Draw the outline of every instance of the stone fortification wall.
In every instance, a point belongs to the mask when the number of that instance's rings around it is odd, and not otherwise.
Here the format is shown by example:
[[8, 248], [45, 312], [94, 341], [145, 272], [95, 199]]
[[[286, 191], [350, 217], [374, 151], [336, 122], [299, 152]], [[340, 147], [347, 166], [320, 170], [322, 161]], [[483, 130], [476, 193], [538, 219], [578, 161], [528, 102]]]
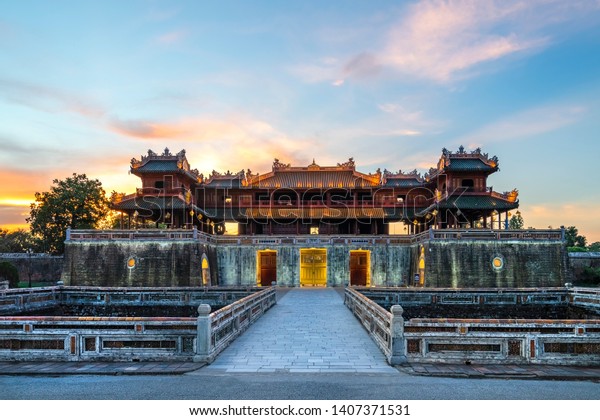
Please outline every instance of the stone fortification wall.
[[473, 287], [559, 287], [570, 281], [566, 249], [563, 243], [559, 241], [491, 241], [478, 240], [474, 241], [430, 241], [423, 244], [422, 249], [425, 259], [425, 287], [450, 287], [454, 288]]
[[205, 254], [208, 260], [211, 279], [216, 279], [216, 256], [211, 246], [194, 241], [145, 241], [87, 241], [67, 242], [65, 248], [63, 278], [64, 285], [81, 286], [129, 287], [155, 287], [198, 286], [202, 285], [202, 258]]
[[[348, 283], [350, 276], [350, 251], [359, 250], [370, 251], [370, 274], [372, 286], [399, 286], [407, 284], [409, 279], [413, 276], [413, 264], [416, 254], [416, 245], [394, 245], [372, 244], [366, 245], [320, 244], [314, 246], [327, 251], [327, 285], [332, 287], [343, 286]], [[277, 252], [277, 284], [283, 286], [296, 287], [300, 285], [300, 251], [308, 246], [300, 245], [282, 245], [278, 244], [269, 246], [243, 245], [228, 245], [217, 248], [217, 254], [219, 281], [219, 285], [256, 285], [257, 271], [257, 251], [269, 249]]]
[[210, 268], [204, 272], [205, 282], [208, 272], [210, 279], [205, 285], [239, 286], [256, 285], [258, 250], [277, 251], [276, 268], [277, 285], [295, 287], [300, 286], [300, 250], [314, 247], [327, 250], [327, 286], [342, 286], [350, 280], [350, 250], [369, 250], [369, 273], [371, 287], [414, 285], [415, 274], [419, 274], [426, 287], [462, 288], [467, 287], [559, 287], [571, 281], [567, 253], [562, 241], [516, 240], [477, 240], [473, 239], [447, 240], [434, 239], [419, 243], [394, 243], [385, 239], [367, 240], [352, 244], [352, 240], [332, 241], [316, 238], [314, 243], [281, 242], [261, 243], [257, 240], [235, 239], [225, 243], [208, 243], [196, 240], [87, 240], [67, 241], [62, 280], [68, 285], [80, 286], [145, 287], [198, 286], [203, 284], [202, 259], [206, 259]]
[[600, 252], [577, 252], [568, 254], [570, 267], [575, 281], [582, 280], [582, 274], [586, 268], [600, 268]]
[[31, 279], [33, 283], [45, 282], [48, 283], [55, 283], [61, 279], [63, 264], [63, 256], [53, 256], [45, 254], [8, 253], [0, 253], [0, 262], [8, 262], [15, 266], [19, 273], [19, 278], [20, 282], [28, 282], [29, 278], [29, 274], [31, 274]]

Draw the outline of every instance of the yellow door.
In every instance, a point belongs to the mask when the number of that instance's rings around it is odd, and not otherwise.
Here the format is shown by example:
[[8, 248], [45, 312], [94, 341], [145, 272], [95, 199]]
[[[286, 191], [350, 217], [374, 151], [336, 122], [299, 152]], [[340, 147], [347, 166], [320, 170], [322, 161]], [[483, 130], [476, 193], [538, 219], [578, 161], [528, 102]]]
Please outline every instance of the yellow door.
[[318, 286], [325, 287], [327, 283], [327, 256], [326, 249], [318, 249], [312, 248], [310, 249], [300, 249], [300, 256], [301, 261], [300, 268], [300, 286]]

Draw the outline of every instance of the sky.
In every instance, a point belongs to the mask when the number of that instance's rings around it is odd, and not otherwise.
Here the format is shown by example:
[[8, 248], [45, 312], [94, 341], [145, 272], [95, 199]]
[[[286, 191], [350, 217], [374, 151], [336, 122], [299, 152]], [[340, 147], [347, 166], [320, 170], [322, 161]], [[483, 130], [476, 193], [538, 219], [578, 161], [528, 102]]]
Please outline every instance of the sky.
[[600, 138], [600, 0], [346, 1], [66, 1], [0, 0], [0, 228], [23, 227], [36, 191], [49, 191], [52, 181], [80, 173], [101, 181], [106, 191], [131, 192], [142, 183], [128, 172], [131, 159], [167, 147], [175, 153], [185, 148], [190, 165], [206, 175], [214, 170], [269, 172], [274, 158], [300, 167], [309, 164], [334, 165], [353, 157], [359, 171], [396, 170], [425, 172], [437, 163], [442, 149], [477, 148], [498, 157], [500, 170], [487, 180], [499, 192], [519, 189], [520, 208], [527, 227], [543, 228], [575, 225], [590, 242], [600, 241]]

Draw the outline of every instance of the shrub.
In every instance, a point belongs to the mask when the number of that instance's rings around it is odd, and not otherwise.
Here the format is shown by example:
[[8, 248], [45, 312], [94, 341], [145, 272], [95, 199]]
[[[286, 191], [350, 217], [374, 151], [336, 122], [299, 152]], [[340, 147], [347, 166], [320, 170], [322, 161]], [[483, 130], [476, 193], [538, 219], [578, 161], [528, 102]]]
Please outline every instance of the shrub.
[[580, 277], [580, 284], [583, 284], [591, 286], [596, 286], [600, 285], [600, 267], [598, 268], [590, 267], [586, 267], [583, 271]]
[[9, 288], [17, 288], [19, 283], [19, 276], [17, 268], [12, 264], [8, 262], [0, 262], [0, 278], [3, 278], [9, 281]]

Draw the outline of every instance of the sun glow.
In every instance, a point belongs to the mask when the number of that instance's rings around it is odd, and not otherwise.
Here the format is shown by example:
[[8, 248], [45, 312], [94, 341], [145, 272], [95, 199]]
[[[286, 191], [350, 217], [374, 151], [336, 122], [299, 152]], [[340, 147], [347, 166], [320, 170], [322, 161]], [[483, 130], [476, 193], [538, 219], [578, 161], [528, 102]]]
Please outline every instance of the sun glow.
[[25, 207], [29, 208], [30, 204], [34, 201], [30, 199], [7, 198], [0, 198], [0, 205], [2, 206], [21, 207]]

